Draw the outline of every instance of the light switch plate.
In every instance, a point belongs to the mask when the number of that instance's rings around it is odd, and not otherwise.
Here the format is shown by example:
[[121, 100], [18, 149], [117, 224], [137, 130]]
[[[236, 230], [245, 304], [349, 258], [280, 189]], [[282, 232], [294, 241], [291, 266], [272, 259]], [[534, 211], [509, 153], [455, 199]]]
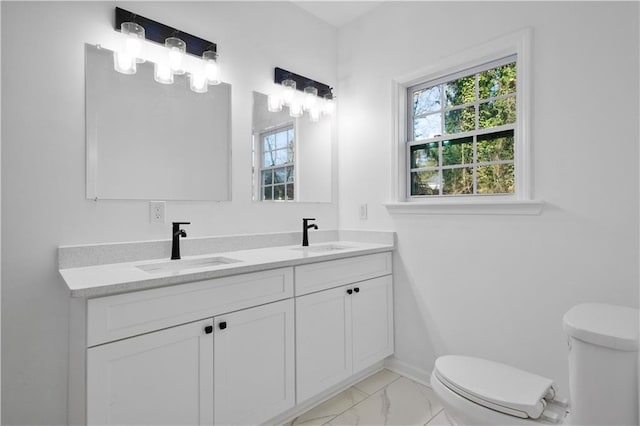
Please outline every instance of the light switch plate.
[[368, 217], [368, 206], [366, 203], [360, 205], [360, 219], [362, 220], [366, 220]]

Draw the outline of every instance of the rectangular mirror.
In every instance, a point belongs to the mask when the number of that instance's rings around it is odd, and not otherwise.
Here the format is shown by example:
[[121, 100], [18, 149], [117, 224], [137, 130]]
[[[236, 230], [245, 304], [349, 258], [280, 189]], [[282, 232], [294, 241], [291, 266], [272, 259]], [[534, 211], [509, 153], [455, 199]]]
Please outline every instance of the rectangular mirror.
[[267, 106], [268, 96], [254, 91], [253, 114], [253, 201], [325, 202], [332, 202], [332, 133], [330, 117], [323, 116], [316, 122], [312, 122], [306, 113], [300, 118], [290, 118], [288, 107], [284, 106], [280, 112], [269, 112]]
[[187, 75], [176, 75], [172, 85], [160, 84], [154, 80], [154, 64], [149, 62], [138, 64], [136, 74], [127, 75], [116, 72], [113, 65], [113, 51], [86, 44], [86, 134], [87, 164], [87, 198], [98, 199], [210, 200], [217, 201], [230, 200], [230, 162], [231, 86], [225, 83], [208, 86], [208, 93], [196, 93], [190, 90]]

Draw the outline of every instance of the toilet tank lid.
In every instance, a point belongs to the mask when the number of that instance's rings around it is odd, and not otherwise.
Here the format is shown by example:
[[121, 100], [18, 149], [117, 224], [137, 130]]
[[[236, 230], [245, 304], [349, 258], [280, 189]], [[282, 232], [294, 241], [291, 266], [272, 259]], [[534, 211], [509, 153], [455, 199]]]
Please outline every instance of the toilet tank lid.
[[568, 335], [592, 344], [623, 351], [638, 351], [640, 311], [637, 309], [621, 306], [597, 303], [588, 303], [575, 306], [563, 316], [563, 329]]

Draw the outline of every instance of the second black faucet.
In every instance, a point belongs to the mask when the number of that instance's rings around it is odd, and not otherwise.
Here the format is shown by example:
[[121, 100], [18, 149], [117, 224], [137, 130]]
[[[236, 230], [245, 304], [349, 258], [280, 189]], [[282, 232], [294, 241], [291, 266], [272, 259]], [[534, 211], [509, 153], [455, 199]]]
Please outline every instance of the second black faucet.
[[172, 247], [171, 260], [177, 260], [181, 259], [180, 250], [180, 242], [179, 238], [187, 236], [185, 229], [180, 229], [180, 225], [187, 225], [191, 222], [172, 222]]
[[308, 222], [317, 220], [314, 218], [303, 218], [303, 234], [302, 245], [303, 247], [307, 247], [309, 245], [308, 240], [308, 229], [312, 228], [317, 230], [318, 226], [315, 224], [308, 224]]

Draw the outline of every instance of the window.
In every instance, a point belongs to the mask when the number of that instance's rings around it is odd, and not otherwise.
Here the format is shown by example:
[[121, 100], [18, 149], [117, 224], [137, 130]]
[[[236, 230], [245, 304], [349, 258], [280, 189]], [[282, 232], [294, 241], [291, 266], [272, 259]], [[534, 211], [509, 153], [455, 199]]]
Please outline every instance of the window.
[[516, 169], [515, 152], [517, 144], [516, 137], [517, 75], [516, 56], [514, 55], [408, 87], [407, 92], [407, 143], [406, 150], [408, 163], [407, 198], [418, 198], [452, 196], [513, 195], [516, 191]]
[[262, 200], [294, 200], [294, 129], [293, 124], [268, 131], [260, 134], [261, 159], [260, 176], [260, 192]]

